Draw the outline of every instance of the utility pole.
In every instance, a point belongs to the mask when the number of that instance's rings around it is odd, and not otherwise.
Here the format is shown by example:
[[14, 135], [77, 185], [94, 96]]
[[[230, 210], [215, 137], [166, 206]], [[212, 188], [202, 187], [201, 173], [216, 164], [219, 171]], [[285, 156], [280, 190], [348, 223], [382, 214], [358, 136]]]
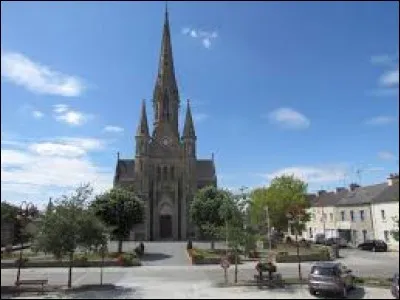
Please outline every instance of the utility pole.
[[267, 229], [268, 238], [269, 250], [269, 256], [270, 254], [272, 249], [271, 240], [271, 232], [270, 227], [269, 210], [267, 205], [266, 208], [266, 213]]

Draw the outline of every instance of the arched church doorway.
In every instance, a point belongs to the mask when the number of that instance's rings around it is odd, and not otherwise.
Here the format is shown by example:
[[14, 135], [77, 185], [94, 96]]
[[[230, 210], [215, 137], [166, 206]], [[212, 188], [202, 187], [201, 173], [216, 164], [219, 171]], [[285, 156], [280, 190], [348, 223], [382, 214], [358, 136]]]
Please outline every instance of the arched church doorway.
[[160, 238], [163, 239], [167, 239], [172, 238], [172, 208], [170, 204], [164, 203], [160, 208], [159, 220], [159, 224], [160, 228], [159, 227]]

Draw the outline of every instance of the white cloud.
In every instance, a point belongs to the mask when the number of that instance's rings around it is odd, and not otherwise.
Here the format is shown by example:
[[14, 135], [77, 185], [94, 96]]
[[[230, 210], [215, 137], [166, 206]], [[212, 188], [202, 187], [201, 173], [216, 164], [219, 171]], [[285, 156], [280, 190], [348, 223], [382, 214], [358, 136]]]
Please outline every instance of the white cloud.
[[383, 160], [394, 160], [399, 157], [397, 156], [392, 153], [388, 151], [382, 151], [378, 153], [378, 157]]
[[315, 183], [330, 182], [341, 181], [346, 175], [346, 171], [344, 167], [337, 166], [331, 167], [321, 167], [301, 166], [296, 167], [290, 167], [281, 169], [274, 172], [261, 175], [269, 181], [273, 180], [276, 177], [284, 175], [293, 175], [297, 178], [301, 179], [307, 183]]
[[55, 193], [61, 191], [65, 192], [76, 188], [82, 183], [91, 182], [97, 194], [112, 186], [112, 171], [98, 167], [90, 158], [88, 154], [91, 151], [102, 149], [104, 142], [93, 138], [80, 138], [64, 137], [44, 142], [40, 142], [28, 144], [22, 149], [1, 149], [1, 175], [2, 197], [5, 192], [8, 198], [34, 198], [40, 199], [51, 192]]
[[386, 72], [380, 77], [379, 81], [380, 85], [384, 86], [385, 87], [391, 87], [398, 86], [399, 84], [399, 69], [395, 69], [397, 70], [391, 70]]
[[72, 157], [76, 157], [84, 155], [86, 152], [85, 150], [76, 146], [72, 145], [68, 145], [57, 143], [52, 143], [48, 142], [50, 143], [38, 143], [30, 145], [29, 148], [31, 151], [43, 156], [55, 156]]
[[208, 115], [204, 113], [197, 113], [199, 114], [194, 114], [193, 117], [194, 121], [197, 122], [201, 122], [207, 119], [208, 117]]
[[370, 125], [377, 126], [382, 125], [386, 125], [391, 124], [395, 122], [396, 122], [396, 118], [391, 116], [376, 116], [366, 121], [365, 124]]
[[1, 76], [17, 85], [21, 86], [34, 93], [42, 94], [55, 95], [69, 97], [75, 97], [80, 95], [85, 88], [83, 82], [77, 77], [64, 74], [54, 70], [49, 67], [33, 61], [22, 54], [14, 52], [8, 52], [1, 50]]
[[304, 115], [290, 108], [279, 108], [272, 112], [268, 115], [270, 122], [280, 125], [285, 128], [290, 129], [304, 129], [309, 127], [310, 125], [310, 120]]
[[109, 125], [104, 127], [103, 131], [108, 132], [116, 133], [120, 133], [124, 131], [125, 130], [121, 127]]
[[44, 113], [40, 111], [36, 110], [35, 110], [33, 111], [32, 112], [32, 116], [36, 119], [40, 119], [44, 117]]
[[181, 30], [182, 34], [189, 36], [195, 39], [199, 38], [200, 39], [203, 46], [208, 49], [210, 48], [212, 44], [212, 40], [216, 39], [218, 37], [218, 33], [215, 31], [210, 32], [187, 27], [186, 27]]
[[55, 118], [57, 121], [66, 123], [72, 126], [78, 126], [82, 125], [88, 121], [92, 116], [88, 114], [70, 109], [67, 105], [63, 104], [53, 105], [53, 110], [55, 114]]
[[53, 111], [56, 113], [63, 113], [67, 111], [68, 111], [68, 105], [64, 104], [57, 104], [53, 106]]

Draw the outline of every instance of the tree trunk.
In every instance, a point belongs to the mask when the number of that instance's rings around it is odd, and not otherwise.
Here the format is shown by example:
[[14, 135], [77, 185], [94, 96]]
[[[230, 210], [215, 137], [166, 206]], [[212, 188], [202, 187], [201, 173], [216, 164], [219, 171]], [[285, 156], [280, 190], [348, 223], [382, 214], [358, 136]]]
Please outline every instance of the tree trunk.
[[211, 240], [211, 249], [214, 250], [215, 248], [215, 242], [213, 238]]
[[298, 271], [300, 283], [302, 283], [301, 265], [301, 259], [299, 251], [300, 249], [299, 250], [298, 236], [298, 232], [296, 229], [295, 241], [296, 239], [296, 246], [298, 262]]
[[235, 251], [235, 283], [237, 283], [238, 279], [238, 258], [237, 260], [238, 256], [238, 252], [236, 248]]
[[71, 288], [72, 286], [72, 272], [73, 256], [73, 252], [70, 253], [69, 265], [68, 282], [68, 288]]
[[122, 253], [123, 247], [123, 240], [121, 237], [118, 241], [118, 253]]

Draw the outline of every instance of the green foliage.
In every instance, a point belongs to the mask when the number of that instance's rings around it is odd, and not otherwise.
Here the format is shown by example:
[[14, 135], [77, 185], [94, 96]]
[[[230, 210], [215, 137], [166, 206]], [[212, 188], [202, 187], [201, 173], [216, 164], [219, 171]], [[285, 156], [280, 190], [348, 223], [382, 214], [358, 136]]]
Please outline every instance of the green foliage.
[[297, 225], [300, 226], [309, 219], [309, 215], [305, 211], [310, 205], [306, 198], [307, 184], [302, 181], [291, 176], [283, 175], [272, 180], [271, 185], [266, 188], [259, 188], [254, 190], [250, 195], [251, 199], [251, 220], [253, 224], [265, 224], [266, 218], [266, 213], [265, 209], [268, 205], [270, 224], [272, 226], [279, 230], [283, 231], [287, 229], [288, 220], [286, 215], [289, 209], [294, 206], [302, 207], [303, 212], [303, 216], [301, 220]]
[[125, 254], [121, 254], [121, 256], [119, 258], [123, 266], [133, 266], [136, 258], [135, 254], [131, 253], [123, 253]]
[[219, 227], [224, 225], [225, 221], [224, 217], [220, 211], [223, 204], [226, 198], [229, 198], [229, 192], [224, 190], [218, 189], [213, 186], [209, 186], [199, 190], [190, 206], [190, 216], [192, 220], [196, 225], [200, 227], [205, 224], [210, 224], [215, 227]]
[[53, 211], [47, 211], [42, 218], [42, 220], [38, 234], [34, 243], [34, 247], [36, 251], [42, 251], [53, 254], [57, 259], [61, 259], [63, 256], [70, 255], [75, 251], [78, 246], [86, 248], [94, 247], [98, 247], [100, 243], [106, 243], [106, 235], [105, 228], [97, 218], [91, 212], [87, 210], [87, 201], [90, 197], [92, 193], [92, 188], [88, 185], [83, 185], [77, 189], [72, 195], [68, 196], [64, 195], [57, 201]]
[[100, 217], [101, 220], [113, 228], [112, 233], [121, 241], [128, 236], [133, 225], [142, 223], [144, 216], [144, 207], [142, 203], [134, 192], [125, 188], [117, 187], [101, 195], [97, 196], [91, 204], [91, 206], [96, 216]]
[[1, 201], [1, 223], [13, 223], [15, 222], [18, 211], [18, 207], [15, 207], [17, 206], [11, 204], [4, 201]]

